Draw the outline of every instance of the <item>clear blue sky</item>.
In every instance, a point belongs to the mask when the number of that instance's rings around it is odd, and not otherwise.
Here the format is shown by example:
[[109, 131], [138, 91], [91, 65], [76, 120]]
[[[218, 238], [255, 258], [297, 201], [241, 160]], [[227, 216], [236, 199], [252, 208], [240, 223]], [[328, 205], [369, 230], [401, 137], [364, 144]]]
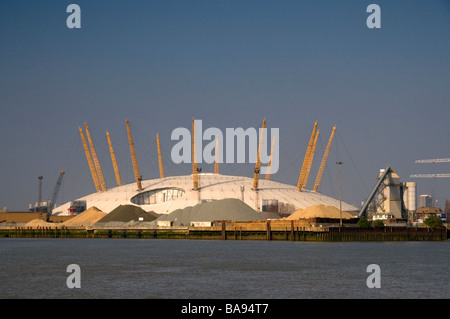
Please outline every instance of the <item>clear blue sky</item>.
[[[108, 186], [116, 186], [105, 131], [110, 131], [124, 182], [134, 182], [124, 119], [130, 119], [140, 168], [144, 179], [159, 177], [155, 133], [161, 137], [167, 175], [182, 175], [191, 173], [190, 165], [176, 165], [170, 161], [170, 151], [175, 142], [170, 140], [171, 132], [178, 127], [190, 128], [192, 117], [203, 120], [203, 127], [233, 128], [259, 127], [265, 116], [269, 127], [280, 129], [280, 168], [273, 180], [296, 185], [308, 141], [315, 121], [321, 131], [318, 149], [308, 186], [312, 187], [322, 154], [333, 125], [337, 125], [337, 132], [321, 187], [322, 193], [338, 197], [337, 159], [343, 161], [343, 200], [356, 205], [366, 198], [374, 184], [377, 172], [389, 163], [405, 182], [414, 173], [450, 173], [450, 163], [430, 165], [413, 163], [417, 159], [450, 157], [450, 0], [370, 0], [268, 1], [264, 0], [176, 1], [0, 1], [0, 97], [2, 120], [0, 128], [0, 206], [13, 210], [25, 210], [38, 199], [38, 176], [44, 176], [43, 200], [50, 198], [60, 170], [67, 171], [58, 201], [62, 203], [95, 191], [77, 129], [87, 121], [93, 136]], [[442, 206], [450, 196], [450, 179], [430, 180], [416, 179], [419, 194], [434, 194]], [[81, 6], [81, 29], [68, 29], [66, 8], [71, 2]], [[366, 8], [373, 2], [381, 7], [381, 29], [368, 29]], [[220, 173], [252, 176], [253, 165], [224, 165]], [[213, 171], [213, 165], [203, 165], [203, 171]]]

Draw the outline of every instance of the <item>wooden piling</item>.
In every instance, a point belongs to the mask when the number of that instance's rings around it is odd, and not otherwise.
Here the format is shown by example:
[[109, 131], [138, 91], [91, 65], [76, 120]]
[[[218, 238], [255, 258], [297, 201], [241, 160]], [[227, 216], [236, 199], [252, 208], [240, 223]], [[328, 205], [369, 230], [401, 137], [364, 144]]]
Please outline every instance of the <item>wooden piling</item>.
[[294, 223], [292, 219], [291, 222], [291, 236], [290, 234], [291, 240], [295, 240], [294, 233]]
[[226, 240], [226, 224], [223, 220], [222, 223], [221, 238], [222, 240]]
[[272, 238], [271, 233], [271, 228], [270, 221], [267, 221], [266, 226], [266, 238], [267, 240], [271, 240], [272, 239], [271, 236]]

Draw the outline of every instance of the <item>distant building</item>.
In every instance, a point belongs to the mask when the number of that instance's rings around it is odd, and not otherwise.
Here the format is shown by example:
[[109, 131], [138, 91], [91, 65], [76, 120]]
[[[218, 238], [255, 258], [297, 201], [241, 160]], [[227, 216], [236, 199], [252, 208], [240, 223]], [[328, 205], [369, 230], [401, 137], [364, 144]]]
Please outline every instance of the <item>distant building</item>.
[[424, 194], [419, 196], [419, 208], [426, 207], [432, 207], [432, 197], [429, 195]]
[[[432, 207], [420, 207], [416, 212], [415, 216], [417, 221], [421, 223], [428, 217], [431, 216], [436, 216], [436, 215], [442, 218], [443, 216], [442, 211], [440, 208]], [[446, 216], [444, 213], [444, 217], [446, 221]]]

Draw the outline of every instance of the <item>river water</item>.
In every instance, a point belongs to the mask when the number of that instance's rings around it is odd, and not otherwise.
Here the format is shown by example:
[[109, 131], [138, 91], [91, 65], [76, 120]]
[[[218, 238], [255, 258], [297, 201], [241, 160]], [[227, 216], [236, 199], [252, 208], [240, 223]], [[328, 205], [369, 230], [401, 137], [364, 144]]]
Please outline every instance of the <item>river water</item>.
[[[340, 243], [269, 241], [175, 240], [147, 239], [56, 239], [0, 238], [0, 298], [141, 298], [186, 299], [194, 298], [245, 299], [358, 298], [450, 298], [450, 279], [448, 269], [450, 262], [450, 242], [346, 242]], [[73, 273], [66, 271], [70, 264], [78, 264], [80, 288], [68, 288], [67, 279]], [[368, 288], [367, 279], [373, 274], [366, 269], [371, 264], [379, 265], [379, 288]]]

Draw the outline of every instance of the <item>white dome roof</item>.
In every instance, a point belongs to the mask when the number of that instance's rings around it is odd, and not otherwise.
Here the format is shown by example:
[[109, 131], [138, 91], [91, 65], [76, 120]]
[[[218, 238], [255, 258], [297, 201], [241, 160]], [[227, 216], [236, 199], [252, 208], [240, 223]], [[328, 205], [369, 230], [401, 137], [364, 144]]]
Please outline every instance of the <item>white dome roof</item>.
[[[76, 199], [86, 201], [86, 210], [93, 206], [108, 213], [120, 205], [133, 204], [139, 206], [146, 211], [151, 211], [161, 214], [167, 214], [175, 210], [195, 205], [204, 201], [232, 198], [243, 199], [245, 203], [257, 211], [261, 211], [264, 203], [273, 200], [277, 200], [279, 204], [291, 205], [292, 211], [301, 208], [305, 208], [315, 205], [322, 204], [339, 208], [339, 200], [326, 195], [308, 190], [297, 191], [295, 186], [263, 179], [259, 181], [259, 191], [252, 191], [253, 178], [206, 173], [199, 173], [199, 191], [193, 190], [193, 175], [175, 176], [142, 181], [142, 190], [138, 191], [135, 183], [128, 184], [111, 188], [106, 191], [98, 192]], [[70, 206], [70, 202], [54, 208], [53, 214], [66, 215]], [[343, 202], [342, 209], [346, 211], [358, 211], [356, 207]], [[135, 196], [141, 194], [140, 203]], [[151, 201], [150, 205], [150, 196], [153, 196]], [[244, 192], [241, 191], [243, 185]]]

